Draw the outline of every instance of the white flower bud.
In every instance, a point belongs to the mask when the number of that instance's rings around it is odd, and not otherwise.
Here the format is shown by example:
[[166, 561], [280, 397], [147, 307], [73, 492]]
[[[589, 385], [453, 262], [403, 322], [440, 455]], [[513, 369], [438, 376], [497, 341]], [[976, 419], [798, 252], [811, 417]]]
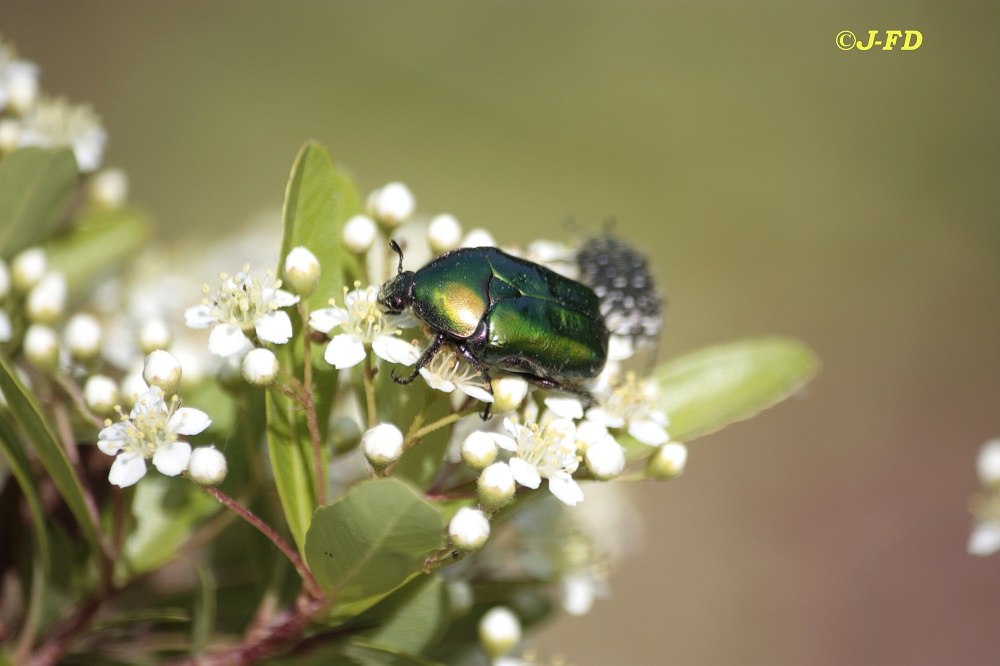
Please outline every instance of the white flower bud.
[[461, 457], [469, 467], [477, 471], [482, 471], [494, 462], [498, 453], [498, 447], [495, 441], [487, 433], [480, 431], [474, 431], [464, 440], [461, 446]]
[[486, 230], [481, 228], [477, 228], [469, 231], [462, 241], [461, 246], [466, 248], [477, 247], [496, 247], [496, 242], [493, 236]]
[[319, 262], [315, 255], [304, 246], [299, 246], [292, 249], [285, 258], [284, 271], [285, 280], [283, 284], [287, 284], [292, 292], [304, 298], [310, 297], [318, 285], [321, 271]]
[[214, 486], [220, 484], [225, 478], [227, 474], [227, 462], [224, 454], [213, 446], [193, 448], [188, 464], [188, 473], [195, 482], [203, 486]]
[[13, 333], [13, 329], [12, 324], [8, 315], [4, 310], [0, 309], [0, 343], [8, 342], [11, 338]]
[[33, 324], [28, 327], [24, 337], [23, 349], [26, 357], [34, 366], [44, 369], [54, 369], [58, 366], [59, 350], [58, 337], [53, 329], [47, 326], [39, 324]]
[[994, 522], [983, 522], [976, 525], [971, 533], [967, 546], [967, 551], [970, 555], [981, 556], [988, 556], [1000, 551], [1000, 523]]
[[11, 285], [11, 279], [9, 270], [6, 262], [0, 259], [0, 299], [2, 299], [9, 294]]
[[415, 209], [415, 199], [412, 193], [405, 184], [398, 182], [393, 182], [385, 185], [381, 188], [372, 192], [368, 200], [368, 205], [371, 215], [379, 222], [388, 227], [394, 227], [409, 219]]
[[20, 140], [22, 129], [21, 123], [17, 120], [12, 118], [4, 118], [0, 120], [0, 152], [5, 154], [16, 150], [20, 144]]
[[47, 257], [43, 249], [35, 247], [24, 250], [13, 258], [11, 266], [12, 280], [15, 290], [25, 293], [37, 284], [45, 274], [48, 268]]
[[994, 439], [985, 443], [980, 450], [977, 459], [977, 469], [979, 478], [981, 483], [984, 488], [996, 488], [1000, 489], [1000, 439]]
[[517, 375], [504, 375], [492, 381], [494, 402], [492, 404], [492, 413], [497, 414], [504, 414], [512, 412], [519, 408], [523, 402], [528, 392], [528, 382]]
[[93, 175], [89, 183], [88, 194], [91, 201], [100, 206], [113, 209], [120, 208], [126, 201], [128, 194], [128, 179], [126, 173], [121, 168], [106, 168]]
[[38, 85], [39, 69], [37, 65], [31, 62], [23, 60], [16, 60], [6, 63], [4, 72], [7, 92], [11, 108], [22, 115], [33, 106], [38, 95]]
[[67, 294], [67, 288], [65, 277], [60, 273], [48, 273], [29, 291], [26, 302], [26, 312], [29, 319], [34, 323], [53, 324], [63, 313], [65, 306]]
[[242, 358], [242, 378], [252, 385], [264, 387], [269, 386], [274, 383], [280, 369], [279, 363], [274, 353], [267, 349], [257, 348], [250, 351]]
[[515, 490], [515, 481], [509, 466], [505, 463], [499, 462], [486, 467], [481, 473], [477, 481], [477, 493], [482, 507], [488, 512], [493, 513], [504, 505], [513, 497]]
[[96, 357], [100, 351], [102, 336], [102, 329], [97, 319], [90, 314], [80, 313], [70, 318], [64, 331], [64, 342], [73, 358], [80, 361], [88, 361]]
[[144, 354], [148, 354], [157, 349], [166, 349], [171, 345], [172, 337], [170, 329], [162, 319], [157, 317], [146, 320], [141, 326], [138, 333], [139, 345]]
[[609, 480], [621, 475], [625, 465], [625, 451], [610, 435], [606, 435], [588, 447], [584, 456], [586, 465], [591, 474], [598, 480]]
[[676, 442], [669, 442], [658, 447], [648, 460], [645, 474], [650, 478], [661, 480], [671, 479], [680, 475], [683, 471], [686, 464], [687, 454], [687, 449], [684, 444]]
[[111, 379], [102, 375], [92, 375], [87, 380], [83, 389], [84, 400], [89, 409], [96, 414], [102, 416], [112, 416], [115, 412], [115, 407], [119, 401], [119, 393], [117, 384]]
[[442, 253], [457, 248], [462, 238], [462, 229], [458, 220], [450, 214], [439, 214], [430, 220], [427, 229], [427, 239], [432, 250], [436, 253]]
[[522, 631], [520, 622], [516, 615], [508, 608], [503, 606], [497, 606], [486, 612], [481, 619], [478, 626], [479, 638], [485, 652], [491, 657], [497, 657], [507, 653], [521, 640]]
[[464, 507], [458, 510], [449, 523], [448, 532], [452, 542], [458, 549], [465, 551], [472, 551], [477, 550], [485, 544], [490, 534], [490, 523], [486, 516], [481, 510]]
[[370, 217], [363, 215], [356, 215], [348, 220], [345, 224], [342, 230], [343, 238], [345, 245], [352, 251], [359, 254], [366, 253], [372, 246], [377, 234], [377, 227], [374, 221]]
[[147, 385], [160, 387], [167, 396], [175, 395], [180, 385], [182, 374], [182, 369], [179, 361], [169, 352], [162, 350], [155, 350], [146, 356], [142, 376]]
[[396, 460], [402, 455], [404, 438], [402, 433], [395, 425], [388, 423], [382, 423], [365, 432], [361, 440], [362, 449], [369, 462], [376, 468], [383, 467]]
[[139, 396], [145, 394], [149, 389], [140, 371], [135, 371], [125, 375], [121, 381], [120, 386], [120, 395], [122, 403], [127, 409], [131, 409], [135, 404]]

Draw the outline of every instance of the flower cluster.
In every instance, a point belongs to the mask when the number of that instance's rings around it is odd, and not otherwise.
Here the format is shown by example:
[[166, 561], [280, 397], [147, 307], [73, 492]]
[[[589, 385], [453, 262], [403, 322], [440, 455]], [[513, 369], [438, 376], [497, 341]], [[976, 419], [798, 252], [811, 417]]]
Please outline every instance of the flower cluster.
[[988, 556], [1000, 551], [1000, 439], [994, 439], [985, 443], [980, 450], [977, 462], [977, 472], [984, 491], [974, 498], [971, 505], [975, 523], [968, 542], [967, 550], [971, 555]]

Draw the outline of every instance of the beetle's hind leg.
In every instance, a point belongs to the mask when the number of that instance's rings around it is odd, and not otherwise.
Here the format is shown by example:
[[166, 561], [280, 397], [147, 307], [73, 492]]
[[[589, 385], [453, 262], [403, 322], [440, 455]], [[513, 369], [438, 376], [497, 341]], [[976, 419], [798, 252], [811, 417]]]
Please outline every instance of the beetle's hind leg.
[[438, 334], [428, 347], [424, 351], [416, 362], [414, 370], [408, 377], [400, 378], [395, 376], [394, 370], [390, 373], [394, 382], [402, 385], [411, 383], [419, 373], [419, 370], [430, 362], [439, 350], [446, 340], [445, 334]]
[[[484, 382], [486, 389], [491, 396], [493, 395], [493, 390], [491, 378], [487, 370], [471, 352], [465, 345], [456, 345], [457, 352], [470, 363], [477, 371]], [[483, 420], [488, 420], [491, 415], [491, 411], [492, 403], [486, 403], [486, 406], [481, 416]]]

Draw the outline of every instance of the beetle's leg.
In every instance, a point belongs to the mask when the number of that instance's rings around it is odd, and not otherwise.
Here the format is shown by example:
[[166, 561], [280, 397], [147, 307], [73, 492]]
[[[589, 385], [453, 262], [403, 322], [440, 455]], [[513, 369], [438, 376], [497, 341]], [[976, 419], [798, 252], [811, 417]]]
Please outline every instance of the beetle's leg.
[[535, 375], [518, 373], [519, 376], [544, 389], [561, 391], [572, 394], [586, 402], [586, 406], [591, 406], [594, 402], [594, 396], [587, 391], [552, 380]]
[[[488, 372], [478, 360], [465, 345], [457, 345], [456, 348], [459, 353], [477, 370], [485, 384], [487, 390], [492, 397], [493, 394], [492, 382]], [[490, 419], [492, 403], [487, 403], [482, 416], [483, 421]]]
[[424, 351], [418, 360], [412, 373], [407, 378], [400, 378], [396, 377], [393, 370], [391, 374], [393, 381], [398, 384], [408, 384], [412, 382], [419, 373], [420, 369], [430, 362], [446, 340], [446, 336], [440, 333]]

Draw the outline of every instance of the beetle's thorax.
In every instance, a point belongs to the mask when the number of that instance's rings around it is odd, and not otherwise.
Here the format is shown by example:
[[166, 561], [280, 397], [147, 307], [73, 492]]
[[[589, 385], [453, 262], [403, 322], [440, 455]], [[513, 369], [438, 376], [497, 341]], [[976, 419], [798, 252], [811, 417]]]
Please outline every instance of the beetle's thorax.
[[391, 314], [398, 314], [409, 308], [412, 303], [412, 294], [414, 271], [404, 271], [384, 283], [380, 289], [377, 298], [379, 305]]

